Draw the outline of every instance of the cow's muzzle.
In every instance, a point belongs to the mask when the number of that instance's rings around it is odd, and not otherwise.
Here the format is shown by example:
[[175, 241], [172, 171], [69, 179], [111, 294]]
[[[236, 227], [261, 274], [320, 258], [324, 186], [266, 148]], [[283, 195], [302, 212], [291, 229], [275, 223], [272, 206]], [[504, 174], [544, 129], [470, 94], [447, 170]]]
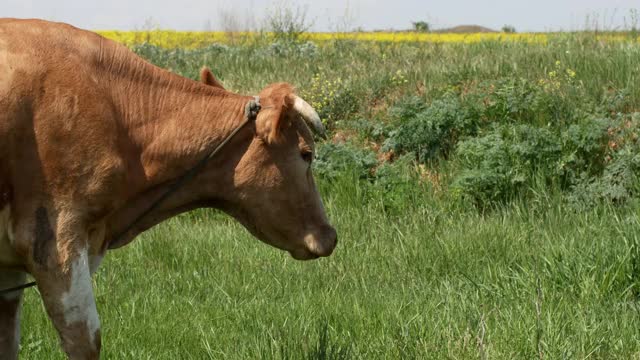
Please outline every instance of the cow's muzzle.
[[298, 260], [309, 260], [321, 257], [326, 257], [331, 255], [337, 244], [337, 234], [334, 228], [328, 225], [322, 227], [319, 231], [309, 234], [304, 237], [304, 247], [290, 252], [293, 257]]

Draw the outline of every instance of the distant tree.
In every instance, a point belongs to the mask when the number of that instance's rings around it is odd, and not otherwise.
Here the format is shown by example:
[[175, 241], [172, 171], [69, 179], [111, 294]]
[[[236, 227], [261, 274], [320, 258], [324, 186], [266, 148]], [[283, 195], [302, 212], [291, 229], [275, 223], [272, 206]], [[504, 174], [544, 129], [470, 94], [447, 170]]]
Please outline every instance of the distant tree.
[[514, 26], [510, 25], [504, 25], [502, 28], [502, 32], [507, 33], [516, 33], [516, 30]]
[[414, 31], [419, 32], [429, 32], [430, 30], [430, 26], [428, 22], [424, 21], [422, 21], [412, 22]]

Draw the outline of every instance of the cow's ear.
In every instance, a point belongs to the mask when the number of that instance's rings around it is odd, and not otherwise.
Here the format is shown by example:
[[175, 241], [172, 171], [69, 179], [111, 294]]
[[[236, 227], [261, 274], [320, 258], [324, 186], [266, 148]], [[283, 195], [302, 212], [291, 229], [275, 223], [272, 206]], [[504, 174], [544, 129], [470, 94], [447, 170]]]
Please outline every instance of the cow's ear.
[[276, 83], [268, 86], [260, 92], [260, 101], [262, 108], [258, 114], [257, 122], [261, 132], [269, 143], [278, 142], [281, 138], [281, 132], [282, 128], [290, 124], [295, 117], [293, 110], [293, 106], [295, 101], [294, 89], [289, 83]]
[[212, 73], [210, 69], [208, 67], [204, 66], [201, 70], [200, 72], [200, 76], [201, 82], [207, 85], [215, 87], [222, 89], [224, 89], [224, 87], [221, 82], [217, 79], [215, 77]]

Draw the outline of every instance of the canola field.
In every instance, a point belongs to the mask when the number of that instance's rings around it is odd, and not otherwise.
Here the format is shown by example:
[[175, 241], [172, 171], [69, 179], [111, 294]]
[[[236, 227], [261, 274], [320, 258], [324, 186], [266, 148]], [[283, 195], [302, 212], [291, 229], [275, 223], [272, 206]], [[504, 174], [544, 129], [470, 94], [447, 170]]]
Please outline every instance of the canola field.
[[[358, 32], [354, 33], [305, 33], [302, 39], [319, 43], [335, 40], [344, 40], [386, 42], [406, 42], [449, 43], [475, 43], [487, 41], [514, 42], [534, 43], [543, 44], [547, 43], [550, 37], [558, 36], [556, 34], [534, 33], [430, 33], [408, 32]], [[229, 43], [239, 39], [250, 40], [275, 38], [273, 33], [258, 33], [244, 32], [234, 33], [224, 32], [152, 30], [150, 31], [97, 31], [101, 35], [129, 46], [147, 43], [164, 48], [177, 48], [194, 49], [207, 46], [213, 43]], [[596, 37], [600, 40], [610, 42], [628, 41], [630, 36], [626, 34], [605, 33]], [[636, 35], [635, 41], [640, 40]]]

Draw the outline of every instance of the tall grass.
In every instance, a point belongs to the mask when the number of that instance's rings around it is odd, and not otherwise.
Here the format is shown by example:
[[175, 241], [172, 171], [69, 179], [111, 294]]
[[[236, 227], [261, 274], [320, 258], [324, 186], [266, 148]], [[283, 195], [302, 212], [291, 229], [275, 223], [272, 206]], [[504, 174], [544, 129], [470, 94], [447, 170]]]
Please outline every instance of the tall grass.
[[[347, 175], [322, 187], [328, 211], [341, 236], [340, 246], [333, 257], [303, 264], [254, 240], [234, 222], [205, 210], [176, 218], [141, 236], [133, 245], [109, 255], [94, 281], [103, 327], [105, 358], [155, 359], [250, 358], [299, 359], [376, 358], [628, 358], [640, 355], [640, 318], [638, 314], [640, 222], [635, 209], [619, 210], [603, 207], [582, 213], [569, 212], [555, 201], [535, 206], [515, 203], [487, 216], [470, 209], [452, 209], [422, 193], [423, 202], [407, 203], [403, 215], [387, 217], [381, 197], [370, 186]], [[36, 291], [28, 292], [23, 327], [23, 355], [27, 358], [63, 358], [56, 350], [57, 340], [40, 304]]]
[[630, 89], [635, 103], [640, 99], [640, 46], [634, 42], [601, 42], [585, 35], [554, 35], [546, 45], [511, 42], [489, 41], [469, 44], [395, 43], [360, 42], [347, 40], [330, 42], [318, 47], [318, 51], [311, 53], [296, 53], [274, 54], [269, 45], [261, 42], [249, 43], [245, 46], [230, 46], [222, 45], [195, 50], [166, 50], [146, 45], [138, 46], [136, 51], [158, 65], [195, 79], [199, 68], [204, 64], [211, 66], [216, 74], [233, 90], [245, 92], [255, 92], [273, 81], [289, 81], [303, 90], [317, 73], [326, 79], [342, 78], [346, 79], [364, 93], [372, 92], [377, 89], [380, 81], [401, 70], [406, 72], [408, 82], [399, 87], [405, 92], [415, 94], [417, 87], [427, 100], [447, 86], [462, 81], [479, 81], [504, 77], [518, 77], [536, 81], [551, 71], [558, 60], [576, 71], [579, 80], [584, 82], [590, 96], [598, 100], [605, 88], [610, 87]]
[[[446, 187], [456, 166], [445, 161], [422, 167], [415, 164], [385, 169], [395, 177], [375, 178], [344, 168], [318, 180], [330, 219], [337, 228], [340, 241], [334, 256], [313, 262], [296, 262], [285, 254], [256, 241], [236, 223], [215, 211], [199, 211], [177, 217], [143, 234], [131, 246], [110, 253], [95, 277], [94, 287], [101, 316], [104, 356], [109, 359], [265, 359], [584, 358], [640, 358], [640, 235], [639, 204], [635, 199], [624, 206], [603, 203], [581, 211], [568, 205], [558, 190], [539, 180], [531, 189], [537, 196], [518, 199], [484, 210], [456, 200], [435, 182], [422, 179], [437, 172]], [[558, 60], [575, 71], [585, 90], [585, 101], [599, 102], [608, 87], [629, 90], [629, 112], [640, 105], [640, 47], [630, 43], [601, 43], [587, 38], [558, 36], [546, 45], [492, 42], [469, 44], [394, 44], [339, 41], [315, 49], [276, 51], [268, 44], [170, 51], [144, 46], [136, 50], [159, 65], [195, 79], [201, 64], [209, 65], [229, 89], [253, 94], [272, 81], [290, 81], [307, 95], [318, 81], [328, 80], [336, 92], [348, 88], [355, 106], [332, 127], [338, 133], [353, 133], [359, 118], [374, 123], [389, 123], [387, 108], [405, 96], [416, 95], [427, 104], [452, 88], [499, 78], [524, 78], [535, 82], [549, 74]], [[22, 357], [29, 359], [61, 359], [56, 337], [35, 290], [27, 291], [23, 320]]]

